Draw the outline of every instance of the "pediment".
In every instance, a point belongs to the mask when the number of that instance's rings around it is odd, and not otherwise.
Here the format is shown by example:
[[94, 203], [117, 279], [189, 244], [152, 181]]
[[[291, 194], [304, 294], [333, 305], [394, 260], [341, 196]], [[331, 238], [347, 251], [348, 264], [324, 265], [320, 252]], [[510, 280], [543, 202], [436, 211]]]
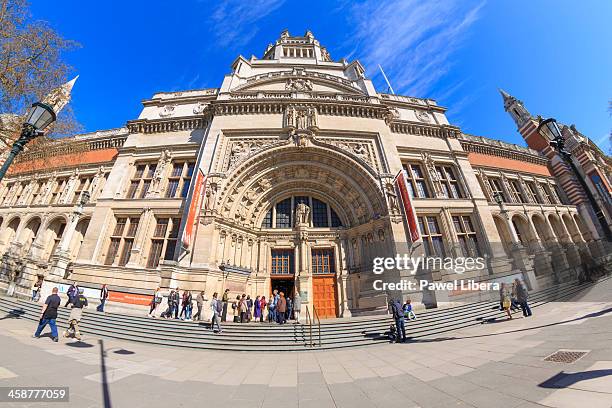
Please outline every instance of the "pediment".
[[360, 89], [340, 82], [340, 77], [338, 81], [327, 78], [318, 78], [298, 76], [285, 76], [280, 78], [275, 78], [259, 79], [248, 82], [232, 90], [232, 92], [307, 92], [363, 95]]

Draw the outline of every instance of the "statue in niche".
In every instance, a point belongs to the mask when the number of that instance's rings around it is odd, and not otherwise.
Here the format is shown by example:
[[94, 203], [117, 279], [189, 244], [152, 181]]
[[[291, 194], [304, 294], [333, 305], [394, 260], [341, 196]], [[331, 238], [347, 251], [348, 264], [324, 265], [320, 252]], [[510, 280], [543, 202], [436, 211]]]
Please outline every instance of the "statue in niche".
[[400, 210], [398, 198], [393, 184], [389, 182], [390, 183], [387, 183], [385, 187], [389, 205], [390, 213], [394, 214], [398, 213]]
[[296, 226], [308, 226], [310, 222], [310, 210], [309, 206], [304, 203], [300, 203], [296, 206], [295, 215], [296, 223], [295, 221]]

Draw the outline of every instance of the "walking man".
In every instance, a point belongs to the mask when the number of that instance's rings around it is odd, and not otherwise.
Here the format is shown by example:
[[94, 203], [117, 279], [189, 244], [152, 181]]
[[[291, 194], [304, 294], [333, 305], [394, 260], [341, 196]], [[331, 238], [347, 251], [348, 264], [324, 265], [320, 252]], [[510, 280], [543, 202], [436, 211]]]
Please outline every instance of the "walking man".
[[61, 303], [61, 300], [57, 293], [59, 288], [55, 287], [52, 290], [52, 294], [47, 297], [45, 303], [42, 307], [40, 317], [39, 324], [35, 333], [32, 337], [39, 338], [42, 331], [48, 323], [51, 329], [52, 338], [54, 342], [58, 342], [58, 335], [56, 322], [57, 316], [57, 310]]
[[106, 286], [106, 284], [103, 284], [101, 289], [100, 292], [100, 303], [97, 307], [96, 310], [99, 312], [104, 312], [104, 309], [105, 303], [108, 297], [108, 290]]
[[74, 283], [70, 285], [67, 291], [68, 300], [64, 306], [65, 307], [66, 307], [72, 302], [72, 298], [78, 294], [78, 286], [76, 282], [72, 282]]
[[400, 302], [397, 300], [392, 300], [392, 298], [389, 302], [391, 312], [395, 321], [397, 332], [397, 337], [396, 342], [398, 343], [406, 341], [406, 337], [404, 317], [402, 308]]
[[204, 300], [204, 291], [201, 291], [196, 297], [197, 312], [194, 316], [193, 319], [194, 321], [198, 321], [202, 320], [202, 311]]
[[528, 304], [528, 293], [527, 289], [523, 286], [522, 282], [517, 278], [515, 280], [515, 288], [517, 301], [521, 308], [524, 316], [525, 317], [533, 316], [531, 310]]
[[78, 325], [82, 317], [83, 308], [87, 307], [88, 303], [87, 298], [83, 295], [84, 290], [81, 288], [79, 288], [79, 292], [77, 296], [73, 297], [72, 305], [72, 309], [68, 320], [70, 325], [64, 333], [64, 337], [68, 337], [72, 334], [77, 340], [81, 340], [81, 337]]
[[172, 302], [171, 305], [172, 309], [171, 307], [170, 317], [172, 317], [173, 312], [174, 314], [174, 319], [178, 319], [179, 317], [179, 311], [180, 297], [179, 288], [177, 287], [174, 291], [174, 292], [170, 294]]
[[229, 297], [229, 289], [225, 289], [225, 290], [222, 296], [222, 313], [221, 320], [222, 322], [226, 322], [227, 313]]
[[214, 333], [214, 325], [217, 325], [217, 333], [221, 333], [222, 331], [220, 324], [220, 315], [223, 311], [223, 307], [221, 303], [217, 298], [219, 293], [215, 292], [212, 297], [210, 304], [211, 309], [212, 313], [211, 322], [211, 329]]

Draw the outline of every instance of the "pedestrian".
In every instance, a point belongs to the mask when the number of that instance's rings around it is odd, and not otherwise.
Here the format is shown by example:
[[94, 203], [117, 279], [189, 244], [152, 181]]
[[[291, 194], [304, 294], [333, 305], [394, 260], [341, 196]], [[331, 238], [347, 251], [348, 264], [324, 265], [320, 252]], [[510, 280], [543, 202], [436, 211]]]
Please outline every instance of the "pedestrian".
[[172, 316], [173, 307], [172, 307], [174, 291], [172, 288], [167, 299], [167, 307], [166, 311], [161, 313], [160, 317], [168, 319]]
[[177, 286], [176, 288], [172, 294], [172, 311], [170, 316], [172, 317], [172, 314], [174, 314], [174, 319], [179, 319], [179, 309], [181, 298], [180, 294], [179, 289]]
[[285, 323], [286, 319], [287, 305], [287, 301], [284, 295], [284, 292], [281, 291], [279, 295], [279, 300], [277, 306], [277, 314], [279, 319], [278, 323], [281, 324], [281, 325]]
[[217, 334], [222, 333], [222, 330], [220, 324], [220, 316], [223, 310], [222, 302], [217, 298], [219, 293], [215, 292], [212, 297], [210, 305], [212, 313], [211, 320], [211, 329], [214, 333], [214, 325], [217, 324]]
[[254, 310], [253, 315], [254, 321], [257, 321], [261, 316], [261, 311], [262, 313], [261, 306], [261, 299], [259, 295], [257, 295], [254, 301]]
[[205, 296], [204, 291], [201, 291], [196, 297], [197, 312], [194, 316], [194, 320], [199, 321], [203, 320], [202, 319], [202, 310], [205, 298]]
[[396, 339], [396, 343], [405, 342], [406, 338], [405, 326], [404, 317], [401, 304], [399, 300], [394, 300], [390, 299], [389, 304], [391, 313], [395, 322], [397, 335]]
[[78, 287], [77, 282], [72, 282], [74, 283], [70, 285], [66, 293], [67, 293], [68, 299], [64, 307], [68, 307], [68, 305], [72, 302], [72, 298], [78, 294]]
[[262, 296], [260, 300], [260, 312], [261, 310], [260, 318], [260, 322], [263, 322], [265, 312], [267, 304], [265, 296]]
[[239, 304], [239, 308], [240, 312], [239, 317], [240, 315], [240, 323], [244, 323], [247, 322], [247, 317], [248, 313], [247, 308], [246, 296], [247, 295], [243, 294], [240, 299]]
[[38, 300], [40, 296], [40, 292], [42, 284], [42, 280], [39, 276], [32, 287], [32, 301], [38, 301]]
[[150, 306], [150, 310], [148, 316], [151, 317], [156, 318], [155, 313], [159, 305], [162, 303], [163, 297], [161, 293], [161, 288], [157, 287], [153, 295]]
[[411, 303], [411, 299], [408, 298], [403, 306], [403, 311], [404, 317], [410, 320], [416, 320], [416, 316], [413, 310]]
[[61, 299], [58, 295], [58, 288], [54, 287], [52, 290], [52, 294], [47, 297], [45, 303], [42, 307], [40, 315], [39, 324], [35, 333], [32, 337], [39, 338], [42, 331], [48, 323], [52, 331], [51, 332], [53, 342], [58, 342], [58, 335], [56, 322], [57, 316], [57, 310], [61, 303]]
[[301, 301], [301, 298], [298, 290], [296, 290], [295, 293], [293, 301], [293, 305], [295, 321], [296, 324], [300, 322]]
[[528, 291], [522, 283], [517, 277], [515, 280], [515, 288], [517, 301], [521, 308], [523, 313], [523, 317], [528, 317], [532, 316], [531, 310], [528, 304]]
[[510, 320], [512, 319], [511, 310], [510, 312], [511, 304], [511, 291], [504, 282], [503, 284], [502, 282], [500, 289], [500, 302], [502, 306], [502, 308], [506, 313], [508, 317], [509, 321]]
[[291, 320], [292, 319], [293, 305], [293, 299], [292, 301], [291, 297], [287, 296], [286, 300], [287, 302], [287, 309], [286, 316], [287, 320]]
[[64, 333], [64, 337], [74, 336], [77, 340], [81, 340], [81, 337], [78, 325], [82, 317], [83, 308], [88, 306], [87, 298], [83, 294], [84, 290], [79, 287], [79, 292], [77, 296], [73, 297], [72, 304], [72, 308], [68, 319], [69, 325], [67, 329]]
[[246, 299], [247, 311], [247, 320], [249, 323], [252, 319], [253, 307], [253, 301], [250, 297], [250, 295], [247, 295]]
[[272, 298], [270, 300], [268, 307], [269, 310], [268, 317], [269, 322], [276, 322], [277, 320], [276, 316], [277, 312], [276, 310], [278, 295], [278, 291], [275, 289], [272, 294]]
[[[185, 320], [189, 321], [191, 320], [192, 298], [191, 292], [189, 290], [185, 290], [183, 293], [181, 304], [182, 308], [181, 309], [180, 316], [181, 320]], [[183, 319], [183, 315], [185, 316]]]
[[100, 290], [100, 296], [99, 294], [100, 304], [95, 309], [99, 312], [104, 312], [104, 308], [106, 301], [108, 297], [109, 296], [108, 291], [106, 284], [103, 284]]
[[241, 299], [239, 295], [237, 295], [235, 300], [232, 304], [233, 314], [233, 320], [234, 324], [239, 322], [240, 314], [240, 301]]
[[225, 289], [225, 290], [222, 296], [222, 307], [223, 307], [222, 311], [221, 322], [225, 322], [227, 317], [227, 313], [229, 298], [229, 289]]

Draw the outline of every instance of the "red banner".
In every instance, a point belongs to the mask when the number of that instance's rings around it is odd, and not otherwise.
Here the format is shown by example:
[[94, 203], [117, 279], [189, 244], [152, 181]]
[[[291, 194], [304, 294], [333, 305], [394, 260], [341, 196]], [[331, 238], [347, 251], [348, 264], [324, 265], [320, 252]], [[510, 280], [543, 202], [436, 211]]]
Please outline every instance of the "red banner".
[[199, 219], [199, 214], [203, 200], [203, 196], [205, 185], [205, 177], [202, 171], [198, 170], [195, 182], [196, 182], [190, 204], [184, 231], [183, 230], [182, 242], [183, 248], [188, 248], [192, 244], [194, 229], [195, 225]]
[[403, 168], [397, 175], [394, 181], [396, 187], [399, 193], [402, 203], [402, 205], [409, 230], [409, 237], [412, 243], [418, 241], [420, 237], [416, 215], [409, 196], [406, 173]]

